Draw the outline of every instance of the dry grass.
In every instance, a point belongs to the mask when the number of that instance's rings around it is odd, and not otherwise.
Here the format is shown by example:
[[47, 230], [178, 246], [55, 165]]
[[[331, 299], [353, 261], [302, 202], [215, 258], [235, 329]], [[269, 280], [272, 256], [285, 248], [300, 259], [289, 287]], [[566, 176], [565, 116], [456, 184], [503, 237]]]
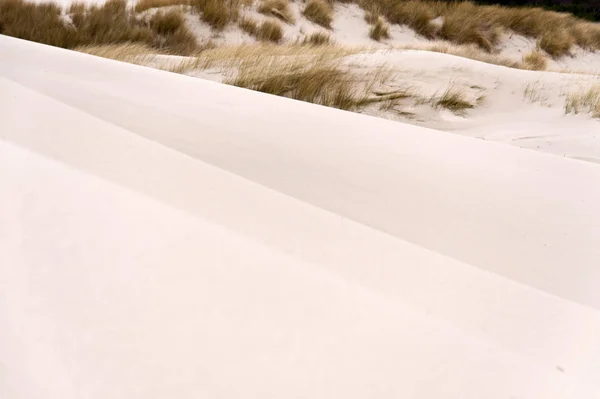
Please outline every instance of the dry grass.
[[554, 58], [559, 58], [565, 55], [569, 54], [571, 48], [574, 43], [574, 39], [569, 34], [566, 30], [558, 28], [558, 29], [544, 33], [538, 42], [538, 47]]
[[305, 38], [301, 43], [305, 45], [320, 46], [328, 45], [332, 44], [331, 38], [329, 34], [322, 32], [315, 32], [306, 37]]
[[124, 43], [126, 44], [108, 45], [91, 45], [76, 47], [75, 50], [81, 52], [105, 58], [137, 64], [141, 65], [146, 64], [155, 50], [146, 45], [138, 43]]
[[138, 17], [132, 8], [128, 7], [125, 0], [110, 0], [102, 5], [94, 5], [79, 3], [72, 4], [66, 11], [68, 19], [62, 14], [62, 10], [56, 5], [48, 3], [33, 4], [17, 0], [0, 0], [0, 23], [4, 34], [55, 46], [67, 48], [74, 48], [82, 46], [96, 46], [135, 43], [151, 46], [161, 51], [176, 54], [185, 55], [193, 53], [197, 48], [196, 39], [186, 26], [181, 11], [158, 12], [149, 19]]
[[306, 5], [303, 11], [304, 16], [309, 20], [326, 28], [329, 29], [331, 28], [331, 24], [333, 20], [333, 8], [327, 1], [323, 0], [309, 0]]
[[154, 39], [153, 46], [157, 48], [173, 54], [184, 55], [189, 55], [198, 50], [198, 44], [195, 37], [187, 27], [185, 23], [185, 19], [181, 11], [172, 10], [166, 12], [160, 11], [154, 14], [149, 21], [149, 25], [153, 31], [157, 34]]
[[440, 37], [458, 44], [474, 44], [483, 49], [490, 52], [494, 49], [499, 40], [500, 32], [499, 27], [490, 20], [486, 13], [484, 8], [476, 6], [471, 3], [466, 2], [464, 3], [458, 3], [449, 8], [447, 12], [444, 16], [444, 20], [439, 33]]
[[22, 0], [0, 0], [0, 33], [6, 35], [49, 45], [67, 48], [71, 48], [77, 45], [79, 40], [77, 33], [73, 28], [67, 26], [61, 19], [61, 9], [56, 4], [48, 3], [38, 4], [26, 2]]
[[139, 65], [150, 66], [157, 69], [175, 73], [183, 73], [198, 68], [199, 61], [197, 57], [171, 57], [167, 58], [162, 54], [157, 53], [155, 49], [139, 44], [119, 44], [117, 45], [85, 46], [76, 48], [75, 50], [92, 55]]
[[216, 49], [213, 55], [209, 50], [203, 55], [214, 60], [206, 65], [224, 64], [237, 70], [235, 76], [227, 80], [226, 83], [267, 93], [342, 109], [352, 109], [358, 101], [352, 76], [347, 72], [339, 68], [339, 61], [342, 56], [347, 54], [347, 50], [331, 46], [310, 47], [294, 45], [295, 46], [266, 46], [252, 47], [244, 46], [237, 48], [229, 49], [229, 54], [224, 53], [222, 49]]
[[259, 23], [255, 20], [249, 17], [246, 16], [239, 19], [238, 24], [241, 29], [245, 32], [251, 36], [256, 37], [258, 36], [259, 28]]
[[535, 50], [524, 56], [522, 60], [522, 68], [526, 69], [531, 70], [541, 71], [547, 69], [547, 59], [543, 52]]
[[262, 0], [258, 7], [258, 12], [267, 15], [271, 15], [276, 17], [287, 23], [292, 24], [295, 22], [294, 17], [289, 4], [289, 0]]
[[453, 86], [449, 86], [444, 92], [441, 97], [437, 98], [433, 101], [435, 107], [448, 109], [456, 113], [460, 113], [465, 111], [466, 109], [470, 109], [474, 108], [474, 104], [473, 104], [467, 100], [465, 94], [460, 89]]
[[261, 24], [258, 29], [256, 38], [262, 41], [268, 41], [276, 43], [280, 42], [283, 37], [283, 30], [281, 24], [277, 20], [273, 19], [268, 19]]
[[543, 105], [547, 105], [548, 98], [544, 93], [545, 86], [539, 81], [534, 82], [526, 84], [523, 93], [523, 98], [529, 103], [539, 103]]
[[592, 23], [580, 22], [571, 27], [571, 34], [576, 44], [585, 49], [590, 50], [595, 50], [600, 49], [600, 23]]
[[191, 0], [138, 0], [135, 4], [135, 12], [142, 12], [149, 9], [154, 8], [166, 7], [170, 6], [179, 5], [189, 5]]
[[237, 86], [272, 94], [323, 105], [343, 109], [352, 109], [356, 104], [352, 82], [343, 72], [331, 65], [313, 65], [301, 70], [295, 71], [287, 71], [275, 74], [259, 75], [249, 73], [247, 69], [243, 69], [237, 77], [227, 83]]
[[[352, 49], [335, 46], [306, 46], [299, 43], [294, 45], [277, 45], [269, 44], [240, 46], [207, 50], [200, 54], [195, 66], [200, 69], [215, 68], [222, 70], [224, 74], [229, 75], [225, 83], [273, 94], [341, 109], [353, 109], [360, 106], [366, 97], [366, 92], [372, 85], [362, 77], [357, 76], [341, 66], [341, 60], [344, 56], [364, 51], [359, 48]], [[379, 75], [375, 71], [369, 79], [376, 79]]]
[[369, 33], [370, 38], [374, 40], [379, 41], [383, 39], [390, 39], [389, 29], [388, 25], [382, 17], [378, 17], [374, 24], [372, 26]]
[[190, 0], [193, 8], [201, 15], [201, 19], [208, 24], [214, 29], [218, 31], [223, 30], [229, 23], [237, 21], [240, 12], [240, 8], [243, 2], [240, 0]]
[[154, 34], [151, 29], [128, 8], [125, 0], [110, 0], [102, 6], [90, 5], [84, 8], [82, 7], [75, 12], [71, 14], [71, 20], [78, 33], [79, 40], [81, 44], [114, 44], [130, 42], [144, 42], [148, 43], [152, 42]]
[[593, 118], [600, 118], [600, 86], [595, 86], [585, 90], [568, 95], [565, 102], [565, 114], [585, 112], [589, 113]]
[[[389, 0], [358, 0], [359, 5], [365, 10], [365, 19], [372, 24], [380, 14], [385, 16], [390, 23], [407, 25], [420, 34], [428, 38], [442, 38], [458, 44], [472, 43], [489, 52], [494, 50], [498, 42], [499, 35], [504, 29], [539, 40], [540, 47], [555, 58], [567, 54], [573, 43], [590, 50], [600, 50], [600, 25], [576, 18], [571, 15], [547, 11], [540, 8], [519, 7], [484, 6], [466, 2], [444, 2], [411, 0], [407, 1]], [[443, 25], [438, 29], [431, 21], [437, 17], [443, 17]]]
[[363, 0], [358, 3], [366, 12], [365, 18], [372, 23], [376, 21], [378, 16], [382, 15], [386, 17], [390, 23], [407, 25], [420, 35], [429, 38], [434, 38], [436, 31], [436, 27], [430, 21], [436, 17], [436, 9], [434, 3], [419, 1], [372, 0]]

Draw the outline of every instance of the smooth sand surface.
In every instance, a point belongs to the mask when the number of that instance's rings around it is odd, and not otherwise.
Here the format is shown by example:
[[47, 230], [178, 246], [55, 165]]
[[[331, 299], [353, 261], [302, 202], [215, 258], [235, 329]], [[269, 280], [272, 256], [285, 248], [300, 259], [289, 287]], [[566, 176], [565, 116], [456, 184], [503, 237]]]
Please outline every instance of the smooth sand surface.
[[597, 289], [600, 283], [600, 169], [598, 165], [312, 105], [0, 36], [0, 325], [0, 398], [290, 398], [375, 397], [440, 398], [585, 398], [600, 395], [600, 295]]

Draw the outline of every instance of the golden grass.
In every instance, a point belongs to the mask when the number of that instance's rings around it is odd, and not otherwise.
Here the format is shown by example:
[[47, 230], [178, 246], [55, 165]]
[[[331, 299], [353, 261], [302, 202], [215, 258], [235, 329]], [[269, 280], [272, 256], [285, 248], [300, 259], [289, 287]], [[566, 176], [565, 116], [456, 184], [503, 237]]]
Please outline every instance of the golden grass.
[[189, 5], [191, 0], [138, 0], [135, 4], [135, 12], [142, 12], [149, 9], [154, 8], [166, 7], [170, 6], [179, 5]]
[[393, 72], [383, 64], [368, 71], [354, 71], [348, 68], [344, 61], [345, 56], [376, 50], [363, 48], [345, 48], [331, 45], [307, 46], [301, 44], [283, 45], [266, 43], [257, 45], [247, 45], [206, 49], [193, 57], [165, 58], [151, 53], [153, 49], [139, 45], [126, 45], [77, 48], [87, 53], [153, 67], [177, 73], [184, 73], [194, 70], [210, 69], [218, 71], [224, 78], [224, 83], [294, 99], [346, 110], [378, 110], [390, 115], [397, 115], [408, 118], [413, 115], [403, 110], [404, 102], [428, 104], [435, 108], [447, 108], [459, 114], [474, 106], [458, 88], [450, 87], [440, 96], [424, 97], [409, 89], [398, 89], [398, 85], [402, 86], [401, 82], [394, 82], [394, 89], [390, 91], [387, 81], [393, 76]]
[[327, 1], [323, 0], [308, 0], [304, 9], [303, 14], [307, 19], [328, 29], [331, 29], [331, 24], [333, 20], [333, 8]]
[[115, 45], [129, 43], [137, 43], [154, 47], [159, 50], [174, 54], [186, 55], [195, 52], [198, 46], [195, 37], [188, 29], [181, 11], [158, 12], [150, 18], [142, 18], [136, 15], [134, 10], [127, 6], [126, 0], [110, 0], [102, 5], [75, 3], [69, 6], [66, 11], [70, 24], [60, 8], [52, 3], [31, 4], [20, 0], [0, 0], [0, 23], [4, 34], [55, 46], [69, 48], [88, 46]]
[[262, 14], [274, 16], [278, 18], [287, 23], [292, 24], [295, 22], [294, 17], [289, 4], [289, 0], [261, 0], [257, 10]]
[[521, 64], [523, 69], [534, 70], [539, 71], [546, 70], [547, 66], [547, 59], [543, 52], [535, 50], [526, 55], [522, 58], [522, 62]]
[[277, 20], [273, 19], [266, 20], [259, 26], [256, 37], [262, 41], [268, 41], [276, 43], [280, 42], [283, 37], [283, 30], [281, 24]]
[[436, 31], [435, 25], [431, 24], [431, 20], [436, 17], [436, 9], [433, 3], [421, 1], [406, 1], [384, 0], [362, 0], [358, 3], [366, 12], [365, 18], [369, 21], [375, 21], [380, 14], [386, 17], [389, 23], [407, 25], [413, 29], [416, 33], [428, 38], [434, 38]]
[[474, 44], [483, 49], [490, 52], [494, 49], [499, 40], [500, 32], [499, 27], [487, 18], [484, 8], [476, 6], [471, 3], [466, 2], [464, 3], [459, 3], [449, 8], [447, 12], [444, 16], [444, 21], [438, 34], [442, 38], [458, 44]]
[[259, 45], [247, 45], [219, 47], [203, 51], [199, 56], [199, 68], [205, 69], [218, 66], [228, 69], [234, 69], [240, 64], [244, 62], [250, 65], [259, 65], [263, 62], [271, 63], [273, 59], [279, 60], [289, 68], [300, 68], [305, 64], [319, 60], [325, 62], [329, 62], [333, 60], [338, 60], [345, 56], [373, 50], [359, 47], [351, 48], [332, 45], [328, 46], [307, 46], [300, 44], [290, 44], [280, 45], [266, 42]]
[[208, 24], [215, 30], [219, 31], [224, 29], [229, 23], [237, 21], [240, 12], [240, 8], [243, 3], [241, 0], [190, 0], [192, 7], [201, 15], [201, 19]]
[[189, 55], [198, 50], [198, 44], [195, 37], [187, 27], [185, 23], [185, 18], [180, 10], [172, 10], [165, 12], [160, 10], [152, 16], [149, 21], [149, 25], [153, 31], [157, 34], [153, 41], [154, 47], [164, 50], [170, 53], [181, 55]]
[[463, 91], [456, 87], [450, 85], [444, 92], [441, 97], [437, 98], [433, 101], [435, 107], [448, 109], [456, 113], [460, 113], [465, 111], [466, 109], [470, 109], [474, 108], [474, 104], [468, 101]]
[[110, 0], [101, 6], [93, 5], [89, 5], [77, 9], [70, 15], [73, 25], [76, 29], [80, 44], [114, 44], [130, 42], [140, 42], [151, 43], [155, 36], [151, 28], [146, 25], [143, 21], [136, 17], [132, 10], [128, 8], [125, 0]]
[[565, 114], [585, 112], [589, 113], [593, 118], [600, 118], [600, 86], [596, 86], [574, 93], [568, 95], [565, 101]]
[[61, 11], [60, 7], [53, 3], [46, 3], [38, 4], [22, 1], [24, 0], [0, 0], [0, 33], [6, 35], [49, 45], [67, 48], [71, 48], [77, 45], [79, 40], [75, 29], [68, 27], [61, 19]]
[[244, 68], [234, 79], [226, 82], [233, 85], [267, 93], [292, 98], [298, 100], [347, 110], [352, 108], [356, 105], [356, 101], [351, 80], [346, 77], [344, 72], [330, 65], [318, 65], [312, 64], [301, 70], [280, 72], [275, 74], [255, 74]]
[[198, 68], [199, 62], [197, 57], [184, 57], [162, 58], [166, 55], [157, 52], [155, 49], [141, 44], [129, 44], [90, 46], [84, 46], [75, 48], [74, 50], [92, 55], [138, 65], [148, 66], [165, 71], [176, 73], [183, 73]]
[[247, 16], [245, 16], [238, 20], [238, 24], [241, 29], [245, 32], [251, 36], [256, 37], [257, 37], [259, 29], [259, 23], [255, 20]]
[[319, 46], [328, 45], [332, 44], [331, 38], [329, 34], [322, 32], [316, 32], [307, 36], [302, 42], [302, 44], [306, 45]]
[[585, 49], [590, 50], [595, 50], [600, 49], [600, 23], [594, 23], [580, 22], [571, 27], [571, 34], [576, 44]]
[[[509, 30], [528, 37], [539, 39], [539, 47], [554, 57], [566, 56], [574, 43], [589, 50], [600, 50], [600, 24], [588, 22], [566, 14], [549, 11], [539, 8], [521, 7], [483, 6], [468, 2], [444, 2], [411, 0], [407, 1], [389, 0], [358, 0], [359, 5], [365, 10], [365, 19], [372, 24], [381, 13], [390, 23], [407, 25], [420, 34], [428, 38], [442, 38], [458, 44], [474, 44], [489, 52], [495, 50], [501, 30]], [[443, 17], [443, 24], [439, 30], [431, 21], [437, 17]]]
[[548, 99], [544, 92], [544, 84], [542, 84], [538, 81], [531, 83], [531, 82], [526, 84], [523, 93], [523, 97], [527, 102], [532, 103], [540, 103], [543, 105], [547, 104]]
[[[336, 0], [340, 2], [357, 2], [365, 11], [365, 17], [373, 26], [370, 33], [377, 41], [385, 37], [385, 28], [381, 16], [391, 23], [407, 25], [420, 34], [429, 38], [441, 38], [457, 44], [473, 44], [492, 54], [497, 46], [499, 35], [504, 29], [537, 39], [539, 48], [555, 59], [567, 55], [575, 44], [589, 50], [600, 50], [600, 24], [584, 21], [571, 15], [547, 11], [540, 8], [518, 8], [476, 5], [470, 2], [446, 2], [415, 0]], [[229, 24], [238, 20], [241, 7], [249, 5], [253, 0], [138, 0], [133, 11], [124, 0], [111, 0], [105, 5], [72, 4], [67, 12], [73, 23], [66, 22], [60, 7], [52, 3], [41, 4], [27, 3], [22, 0], [0, 0], [0, 23], [3, 34], [61, 47], [72, 48], [80, 45], [103, 44], [115, 44], [129, 42], [149, 43], [160, 48], [167, 46], [175, 52], [184, 54], [190, 51], [191, 36], [181, 31], [173, 31], [168, 38], [162, 37], [156, 38], [156, 33], [134, 13], [154, 8], [176, 5], [190, 5], [214, 30], [222, 30]], [[331, 29], [334, 0], [306, 0], [303, 13], [309, 20]], [[293, 23], [293, 15], [290, 10], [289, 0], [260, 0], [258, 7], [260, 12], [274, 16], [286, 22]], [[442, 17], [443, 21], [441, 25], [431, 22], [435, 17]], [[175, 41], [182, 41], [188, 44], [176, 45]], [[252, 31], [252, 26], [246, 26], [248, 32]]]
[[135, 43], [123, 43], [125, 44], [109, 45], [89, 45], [77, 47], [74, 50], [84, 53], [110, 59], [142, 65], [147, 62], [155, 50], [145, 44]]
[[[214, 68], [222, 70], [224, 74], [229, 76], [225, 83], [273, 94], [341, 109], [354, 109], [364, 104], [363, 102], [372, 86], [371, 82], [382, 77], [376, 71], [367, 78], [355, 75], [341, 66], [340, 62], [344, 56], [370, 50], [358, 48], [345, 48], [331, 45], [307, 46], [300, 43], [291, 45], [277, 45], [264, 43], [260, 45], [247, 45], [209, 49], [199, 54], [194, 63], [188, 63], [189, 67], [201, 69]], [[385, 101], [384, 97], [377, 101]]]
[[558, 29], [544, 33], [538, 41], [538, 47], [554, 58], [559, 58], [565, 55], [569, 54], [571, 48], [574, 43], [574, 40], [565, 29], [556, 28]]
[[370, 29], [369, 36], [371, 38], [374, 40], [379, 41], [383, 39], [390, 39], [389, 29], [388, 25], [382, 17], [378, 17], [377, 19]]

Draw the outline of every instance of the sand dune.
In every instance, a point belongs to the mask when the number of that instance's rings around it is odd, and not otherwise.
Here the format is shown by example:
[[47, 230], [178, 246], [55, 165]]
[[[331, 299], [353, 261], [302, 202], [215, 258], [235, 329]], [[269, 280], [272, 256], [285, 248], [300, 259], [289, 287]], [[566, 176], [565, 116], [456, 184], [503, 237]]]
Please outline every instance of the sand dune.
[[600, 258], [600, 169], [598, 165], [317, 106], [0, 36], [0, 257], [0, 357], [4, 378], [0, 379], [1, 398], [164, 398], [397, 397], [420, 398], [579, 398], [599, 395], [600, 273], [597, 269]]

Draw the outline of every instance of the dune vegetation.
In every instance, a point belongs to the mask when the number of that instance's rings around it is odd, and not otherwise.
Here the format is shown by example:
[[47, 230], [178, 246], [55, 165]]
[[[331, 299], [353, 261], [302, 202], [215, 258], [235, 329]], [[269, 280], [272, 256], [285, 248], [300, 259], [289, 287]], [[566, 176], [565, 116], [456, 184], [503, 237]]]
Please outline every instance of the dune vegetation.
[[[0, 0], [0, 30], [3, 34], [61, 47], [72, 48], [83, 45], [98, 44], [115, 44], [127, 42], [144, 42], [153, 47], [188, 54], [193, 44], [182, 23], [175, 31], [158, 33], [144, 16], [145, 11], [168, 6], [178, 5], [185, 6], [216, 31], [223, 30], [227, 25], [236, 23], [242, 14], [243, 9], [256, 3], [257, 11], [292, 25], [296, 20], [290, 9], [290, 0], [139, 0], [134, 7], [127, 7], [124, 0], [111, 0], [102, 6], [75, 4], [66, 10], [53, 3], [29, 3], [23, 0]], [[387, 24], [399, 24], [408, 26], [420, 35], [430, 39], [441, 39], [457, 44], [473, 44], [488, 52], [494, 52], [503, 31], [511, 31], [537, 40], [539, 49], [556, 58], [568, 54], [574, 45], [591, 50], [600, 50], [600, 25], [568, 15], [537, 8], [523, 8], [480, 5], [470, 2], [449, 2], [412, 0], [399, 2], [395, 0], [342, 0], [343, 3], [355, 2], [365, 10], [365, 16], [372, 26], [370, 34], [376, 41], [387, 37]], [[302, 14], [309, 20], [330, 30], [334, 19], [334, 0], [307, 0], [302, 6]], [[187, 42], [182, 45], [173, 46], [174, 40]], [[170, 14], [170, 19], [178, 18]]]

